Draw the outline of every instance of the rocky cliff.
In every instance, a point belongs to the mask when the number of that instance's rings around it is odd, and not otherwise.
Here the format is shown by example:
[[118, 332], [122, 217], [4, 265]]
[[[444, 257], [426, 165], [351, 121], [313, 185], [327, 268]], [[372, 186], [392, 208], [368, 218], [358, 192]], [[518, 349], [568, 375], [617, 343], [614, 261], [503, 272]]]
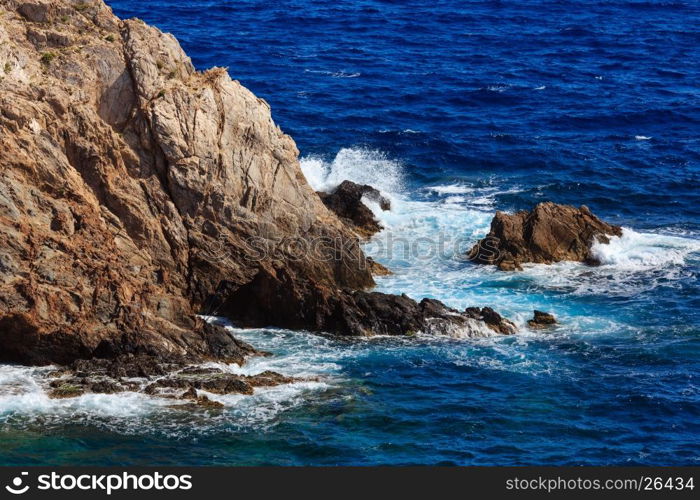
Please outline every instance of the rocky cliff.
[[[389, 328], [397, 313], [374, 309], [373, 302], [396, 303], [398, 298], [376, 294], [368, 301], [363, 290], [373, 285], [370, 269], [354, 235], [321, 201], [300, 172], [296, 145], [271, 119], [270, 107], [218, 68], [197, 72], [174, 37], [135, 19], [122, 21], [101, 1], [41, 0], [1, 0], [0, 11], [0, 360], [28, 363], [67, 363], [80, 358], [114, 358], [126, 354], [198, 360], [212, 358], [237, 360], [254, 351], [218, 327], [205, 324], [195, 313], [224, 313], [248, 323], [335, 329], [341, 333], [370, 334], [373, 327], [403, 334], [425, 323], [413, 300], [407, 306], [417, 319], [409, 325]], [[249, 296], [265, 302], [261, 308]], [[272, 293], [279, 282], [285, 286]]]

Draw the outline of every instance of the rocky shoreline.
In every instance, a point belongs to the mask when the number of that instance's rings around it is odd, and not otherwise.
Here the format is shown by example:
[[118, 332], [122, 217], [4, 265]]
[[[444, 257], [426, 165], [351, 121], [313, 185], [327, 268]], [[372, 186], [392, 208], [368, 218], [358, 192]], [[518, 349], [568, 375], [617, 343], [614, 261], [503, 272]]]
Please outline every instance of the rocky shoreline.
[[[373, 276], [392, 272], [364, 255], [360, 243], [383, 228], [363, 200], [390, 211], [391, 202], [373, 187], [344, 181], [332, 193], [315, 193], [300, 170], [296, 145], [272, 120], [269, 105], [229, 77], [225, 68], [197, 71], [174, 37], [135, 19], [119, 20], [102, 1], [87, 3], [64, 0], [7, 0], [0, 11], [0, 61], [5, 69], [0, 80], [1, 171], [0, 176], [0, 362], [64, 366], [50, 383], [53, 397], [73, 397], [87, 392], [106, 393], [131, 390], [186, 399], [206, 407], [217, 405], [199, 392], [251, 394], [255, 388], [298, 381], [272, 371], [246, 377], [192, 366], [210, 361], [243, 364], [249, 356], [265, 355], [197, 315], [215, 312], [243, 327], [278, 327], [357, 336], [430, 334], [472, 336], [516, 334], [517, 326], [487, 306], [457, 311], [436, 300], [372, 292]], [[497, 214], [488, 238], [497, 239], [497, 256], [483, 254], [484, 240], [471, 252], [477, 263], [498, 265], [502, 269], [518, 269], [523, 262], [550, 262], [567, 259], [590, 261], [591, 239], [620, 234], [620, 228], [601, 222], [587, 210], [541, 203], [531, 213]]]

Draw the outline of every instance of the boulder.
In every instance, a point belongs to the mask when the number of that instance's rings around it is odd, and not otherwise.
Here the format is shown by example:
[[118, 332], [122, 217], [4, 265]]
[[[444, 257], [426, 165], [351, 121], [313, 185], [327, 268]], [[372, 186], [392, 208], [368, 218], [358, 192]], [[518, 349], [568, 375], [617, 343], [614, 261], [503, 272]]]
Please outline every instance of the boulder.
[[362, 201], [363, 197], [378, 203], [382, 210], [390, 210], [391, 206], [390, 201], [377, 190], [371, 186], [357, 184], [346, 179], [330, 193], [318, 192], [319, 196], [328, 209], [333, 212], [355, 232], [363, 238], [367, 239], [377, 232], [381, 231], [382, 227], [370, 209]]
[[530, 211], [522, 211], [511, 214], [498, 211], [492, 221], [489, 234], [472, 248], [468, 255], [469, 259], [479, 264], [494, 264], [504, 271], [521, 270], [521, 263], [540, 263], [549, 264], [561, 261], [578, 261], [593, 265], [598, 263], [591, 251], [593, 242], [608, 243], [611, 236], [622, 236], [622, 227], [605, 223], [591, 213], [586, 206], [576, 207], [546, 202], [537, 205]]
[[550, 313], [543, 312], [538, 310], [534, 310], [534, 315], [532, 319], [527, 322], [529, 326], [536, 329], [543, 328], [553, 325], [557, 323], [556, 318]]

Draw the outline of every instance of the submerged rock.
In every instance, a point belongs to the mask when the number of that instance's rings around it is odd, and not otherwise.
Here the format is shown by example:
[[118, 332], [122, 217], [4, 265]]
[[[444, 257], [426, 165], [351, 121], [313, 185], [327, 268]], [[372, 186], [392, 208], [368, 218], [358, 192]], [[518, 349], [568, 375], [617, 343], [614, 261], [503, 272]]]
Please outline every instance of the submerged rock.
[[323, 203], [354, 231], [364, 238], [368, 238], [383, 229], [372, 212], [362, 201], [363, 197], [378, 203], [382, 210], [390, 210], [391, 206], [390, 201], [376, 189], [368, 185], [360, 185], [345, 179], [332, 193], [318, 193]]
[[533, 328], [542, 328], [550, 326], [556, 324], [557, 322], [556, 318], [550, 313], [543, 312], [535, 309], [533, 319], [528, 321], [528, 325]]
[[[172, 359], [166, 362], [156, 361], [153, 357], [141, 356], [122, 356], [112, 360], [78, 360], [71, 367], [52, 374], [48, 393], [51, 398], [68, 398], [90, 393], [109, 394], [131, 391], [171, 398], [191, 399], [201, 406], [216, 406], [220, 403], [210, 402], [205, 396], [197, 395], [197, 389], [217, 394], [238, 394], [251, 395], [256, 387], [269, 387], [307, 380], [286, 376], [269, 370], [255, 375], [238, 375], [226, 372], [216, 367], [198, 366], [186, 366], [183, 359]], [[178, 397], [173, 391], [185, 389]]]
[[474, 319], [482, 321], [490, 328], [495, 331], [502, 334], [507, 335], [513, 334], [517, 332], [517, 328], [513, 322], [503, 317], [498, 313], [489, 307], [478, 308], [474, 307], [470, 307], [465, 310], [465, 314]]
[[191, 387], [180, 396], [180, 399], [189, 400], [193, 402], [197, 405], [205, 408], [216, 409], [222, 408], [225, 406], [223, 404], [217, 401], [212, 400], [205, 395], [198, 395], [197, 390]]
[[469, 253], [470, 260], [480, 264], [495, 264], [502, 270], [509, 271], [520, 270], [522, 263], [542, 263], [549, 264], [565, 260], [585, 262], [594, 265], [598, 263], [591, 251], [593, 242], [608, 243], [610, 236], [622, 236], [622, 227], [605, 223], [592, 214], [586, 206], [576, 207], [546, 202], [536, 205], [532, 211], [521, 211], [514, 214], [498, 212], [492, 221], [489, 234], [475, 245]]

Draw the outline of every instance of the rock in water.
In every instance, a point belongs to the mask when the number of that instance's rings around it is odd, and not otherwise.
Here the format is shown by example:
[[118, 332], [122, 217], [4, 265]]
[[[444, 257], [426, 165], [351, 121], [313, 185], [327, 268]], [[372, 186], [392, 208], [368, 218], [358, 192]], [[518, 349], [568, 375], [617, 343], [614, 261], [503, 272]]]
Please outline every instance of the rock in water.
[[254, 327], [267, 327], [271, 326], [331, 332], [354, 336], [389, 335], [410, 335], [422, 333], [456, 336], [483, 336], [492, 332], [503, 334], [516, 333], [516, 326], [489, 308], [471, 308], [462, 313], [446, 306], [437, 300], [427, 299], [417, 302], [407, 296], [345, 289], [331, 289], [311, 280], [300, 279], [285, 268], [264, 267], [252, 281], [232, 294], [221, 310], [225, 315], [235, 318], [241, 326]]
[[622, 232], [621, 227], [605, 223], [592, 214], [585, 205], [578, 208], [546, 202], [536, 205], [532, 211], [522, 211], [512, 214], [497, 212], [491, 223], [491, 228], [487, 237], [479, 241], [469, 252], [469, 258], [478, 264], [495, 264], [502, 270], [519, 270], [522, 263], [543, 263], [548, 264], [565, 260], [585, 262], [589, 264], [598, 264], [591, 252], [591, 247], [594, 242], [609, 243], [609, 236], [621, 236]]
[[550, 326], [557, 323], [556, 318], [550, 313], [543, 312], [535, 309], [533, 319], [528, 321], [528, 325], [533, 328], [542, 328]]
[[391, 206], [390, 201], [376, 189], [368, 185], [360, 185], [345, 179], [332, 193], [318, 193], [324, 204], [337, 215], [353, 230], [363, 238], [368, 238], [382, 229], [371, 210], [361, 201], [363, 197], [378, 203], [382, 210], [390, 210]]

